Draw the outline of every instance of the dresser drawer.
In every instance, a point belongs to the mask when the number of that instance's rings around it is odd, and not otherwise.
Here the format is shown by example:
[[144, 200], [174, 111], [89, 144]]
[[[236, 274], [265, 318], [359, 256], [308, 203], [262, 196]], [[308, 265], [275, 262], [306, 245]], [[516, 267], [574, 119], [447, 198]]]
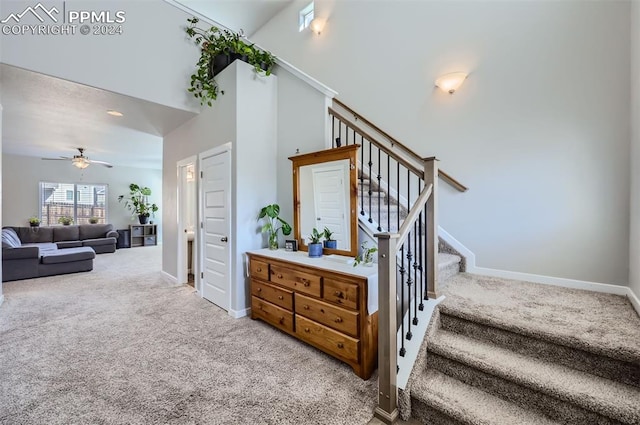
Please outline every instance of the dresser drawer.
[[269, 280], [269, 265], [264, 262], [252, 259], [250, 262], [250, 272], [252, 278], [257, 278], [265, 280]]
[[270, 302], [278, 306], [291, 311], [293, 308], [293, 292], [283, 288], [277, 287], [273, 285], [251, 279], [251, 291], [252, 295]]
[[297, 292], [308, 294], [313, 296], [320, 297], [321, 293], [321, 277], [319, 276], [275, 265], [271, 265], [270, 270], [270, 281], [282, 285]]
[[323, 298], [328, 301], [353, 309], [358, 309], [360, 297], [359, 289], [358, 285], [342, 281], [326, 278], [324, 280], [324, 291]]
[[251, 312], [252, 318], [258, 318], [276, 327], [289, 332], [293, 333], [293, 313], [254, 296], [252, 296]]
[[301, 339], [327, 351], [336, 356], [347, 361], [358, 362], [359, 356], [359, 341], [316, 322], [305, 318], [296, 313], [296, 336]]
[[354, 337], [358, 338], [358, 319], [359, 313], [335, 306], [328, 303], [310, 298], [297, 293], [295, 294], [296, 314], [303, 315], [308, 318]]

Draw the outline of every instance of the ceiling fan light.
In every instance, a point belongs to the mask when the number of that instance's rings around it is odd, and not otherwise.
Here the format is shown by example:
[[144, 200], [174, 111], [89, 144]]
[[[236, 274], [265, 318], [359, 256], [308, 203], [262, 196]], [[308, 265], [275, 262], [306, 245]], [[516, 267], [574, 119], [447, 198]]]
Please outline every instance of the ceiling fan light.
[[72, 164], [76, 167], [80, 169], [84, 169], [88, 167], [90, 164], [88, 160], [86, 158], [82, 157], [74, 157], [72, 160]]

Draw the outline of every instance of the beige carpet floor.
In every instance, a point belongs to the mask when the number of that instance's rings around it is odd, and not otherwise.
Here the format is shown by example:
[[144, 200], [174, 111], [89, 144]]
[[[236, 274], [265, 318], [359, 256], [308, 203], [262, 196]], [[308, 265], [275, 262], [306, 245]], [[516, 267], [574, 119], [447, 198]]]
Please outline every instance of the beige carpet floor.
[[263, 323], [246, 318], [233, 319], [214, 305], [200, 298], [190, 286], [168, 284], [160, 274], [161, 247], [127, 249], [97, 256], [93, 272], [4, 283], [5, 302], [0, 308], [0, 424], [364, 424], [371, 420], [376, 401], [377, 375], [365, 382], [352, 373], [351, 368]]

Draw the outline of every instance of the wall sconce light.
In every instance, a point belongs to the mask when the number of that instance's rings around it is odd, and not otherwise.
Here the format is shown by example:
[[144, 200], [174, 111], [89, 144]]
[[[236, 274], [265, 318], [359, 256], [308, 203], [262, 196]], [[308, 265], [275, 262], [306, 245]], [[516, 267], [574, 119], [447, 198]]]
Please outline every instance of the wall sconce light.
[[319, 18], [314, 18], [309, 25], [309, 27], [311, 31], [318, 35], [320, 35], [326, 23], [326, 20]]
[[452, 73], [445, 74], [439, 77], [435, 81], [435, 86], [448, 93], [453, 94], [463, 83], [467, 77], [467, 74], [463, 72], [454, 72]]

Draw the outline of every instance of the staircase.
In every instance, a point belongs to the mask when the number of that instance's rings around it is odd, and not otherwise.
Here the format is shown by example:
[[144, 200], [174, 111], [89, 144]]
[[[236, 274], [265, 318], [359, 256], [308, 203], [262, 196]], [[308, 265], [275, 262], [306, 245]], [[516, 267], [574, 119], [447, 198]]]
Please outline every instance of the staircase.
[[400, 411], [404, 420], [410, 416], [428, 424], [640, 424], [640, 319], [627, 299], [619, 296], [462, 274], [452, 278], [444, 292], [447, 297], [436, 309], [407, 388], [400, 396]]

